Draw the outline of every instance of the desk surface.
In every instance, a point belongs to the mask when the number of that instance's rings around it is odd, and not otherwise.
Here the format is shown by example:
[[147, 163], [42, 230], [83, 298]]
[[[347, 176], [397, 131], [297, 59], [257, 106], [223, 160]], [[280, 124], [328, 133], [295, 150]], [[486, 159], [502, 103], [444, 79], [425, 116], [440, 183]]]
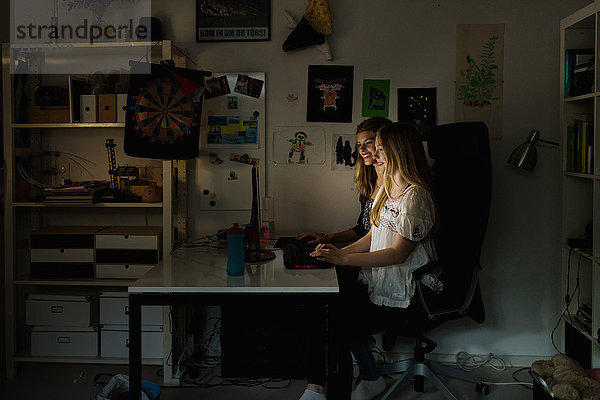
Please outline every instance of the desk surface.
[[275, 250], [276, 258], [269, 262], [257, 264], [246, 264], [244, 276], [231, 277], [226, 274], [227, 254], [226, 250], [202, 248], [180, 248], [167, 256], [155, 267], [127, 288], [130, 293], [255, 293], [259, 294], [270, 293], [338, 293], [339, 291], [335, 269], [288, 270], [284, 267], [282, 250]]

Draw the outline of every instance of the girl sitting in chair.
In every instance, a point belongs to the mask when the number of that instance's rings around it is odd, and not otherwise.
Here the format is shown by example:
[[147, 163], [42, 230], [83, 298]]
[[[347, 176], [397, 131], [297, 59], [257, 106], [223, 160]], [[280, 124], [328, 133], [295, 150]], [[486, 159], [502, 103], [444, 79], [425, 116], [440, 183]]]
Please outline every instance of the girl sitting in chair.
[[[383, 127], [377, 132], [375, 160], [384, 171], [384, 184], [377, 194], [371, 215], [372, 227], [368, 234], [354, 243], [341, 249], [329, 244], [319, 244], [312, 256], [348, 268], [359, 267], [362, 280], [368, 287], [368, 297], [361, 302], [361, 308], [354, 313], [355, 320], [345, 322], [343, 330], [360, 371], [361, 382], [352, 393], [352, 400], [369, 400], [385, 390], [385, 382], [378, 371], [368, 343], [368, 338], [372, 333], [381, 331], [393, 321], [411, 319], [424, 314], [418, 300], [412, 301], [415, 288], [411, 272], [437, 258], [431, 234], [437, 224], [437, 212], [432, 190], [431, 178], [420, 136], [412, 125], [404, 123], [394, 123]], [[311, 386], [310, 382], [301, 400], [324, 399], [323, 388]], [[423, 282], [435, 290], [441, 290], [441, 282], [431, 273]]]

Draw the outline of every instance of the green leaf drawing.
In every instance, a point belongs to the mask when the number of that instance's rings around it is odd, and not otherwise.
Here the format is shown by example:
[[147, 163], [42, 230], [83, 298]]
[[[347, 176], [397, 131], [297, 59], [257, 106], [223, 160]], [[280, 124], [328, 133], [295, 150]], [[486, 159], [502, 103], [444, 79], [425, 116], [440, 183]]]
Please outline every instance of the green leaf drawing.
[[491, 36], [483, 46], [479, 63], [467, 53], [466, 60], [469, 67], [463, 71], [460, 71], [461, 76], [465, 78], [468, 83], [461, 85], [458, 89], [458, 99], [463, 101], [464, 105], [476, 107], [482, 107], [491, 105], [491, 101], [499, 99], [498, 97], [494, 97], [494, 91], [496, 88], [496, 71], [499, 67], [496, 63], [494, 52], [495, 48], [495, 43], [498, 38], [497, 36]]

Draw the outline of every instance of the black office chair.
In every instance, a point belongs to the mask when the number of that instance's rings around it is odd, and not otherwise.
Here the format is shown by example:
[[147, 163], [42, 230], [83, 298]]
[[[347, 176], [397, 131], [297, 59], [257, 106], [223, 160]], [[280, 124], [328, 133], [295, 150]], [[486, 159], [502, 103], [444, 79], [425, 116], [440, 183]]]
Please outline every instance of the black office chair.
[[[489, 394], [489, 389], [478, 375], [430, 361], [425, 359], [425, 354], [435, 349], [437, 344], [422, 334], [445, 322], [467, 316], [478, 323], [483, 323], [485, 315], [479, 284], [480, 256], [490, 210], [492, 180], [489, 138], [486, 125], [481, 122], [464, 122], [441, 125], [434, 128], [427, 139], [429, 156], [434, 160], [434, 182], [440, 216], [440, 229], [434, 238], [439, 259], [420, 268], [413, 275], [417, 282], [414, 301], [420, 301], [424, 312], [421, 319], [405, 321], [392, 321], [392, 327], [386, 331], [387, 347], [391, 336], [415, 337], [414, 358], [381, 366], [381, 374], [386, 375], [402, 373], [381, 399], [387, 399], [409, 380], [414, 377], [414, 391], [423, 392], [425, 377], [449, 400], [459, 400], [436, 375], [442, 375], [474, 383], [477, 393]], [[438, 268], [442, 270], [440, 278], [444, 284], [444, 290], [437, 294], [419, 281], [421, 275]]]

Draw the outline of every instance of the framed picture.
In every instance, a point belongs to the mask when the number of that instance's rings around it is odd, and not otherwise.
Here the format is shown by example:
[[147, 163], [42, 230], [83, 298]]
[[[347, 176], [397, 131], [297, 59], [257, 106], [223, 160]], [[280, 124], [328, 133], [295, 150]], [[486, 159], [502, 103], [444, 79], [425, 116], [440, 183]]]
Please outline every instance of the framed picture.
[[271, 23], [271, 0], [266, 0], [196, 0], [196, 42], [255, 41], [268, 41], [271, 37], [270, 27]]
[[437, 119], [436, 94], [436, 88], [398, 88], [398, 122], [410, 122], [418, 127], [420, 133], [426, 135], [436, 124]]
[[308, 70], [307, 113], [307, 122], [352, 122], [353, 78], [354, 66], [335, 66], [309, 65]]

